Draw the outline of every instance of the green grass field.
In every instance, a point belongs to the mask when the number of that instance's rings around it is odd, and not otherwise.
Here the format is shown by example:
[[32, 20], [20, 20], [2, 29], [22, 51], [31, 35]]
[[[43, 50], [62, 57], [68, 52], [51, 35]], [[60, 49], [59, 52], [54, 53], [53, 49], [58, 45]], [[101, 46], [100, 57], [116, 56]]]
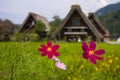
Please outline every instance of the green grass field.
[[106, 51], [104, 55], [103, 56], [105, 60], [103, 61], [97, 61], [97, 64], [95, 65], [90, 63], [89, 60], [83, 59], [82, 56], [82, 52], [81, 43], [64, 43], [66, 42], [54, 43], [55, 44], [59, 44], [60, 46], [59, 50], [57, 51], [61, 54], [59, 57], [61, 61], [67, 65], [67, 70], [62, 70], [55, 67], [55, 61], [51, 60], [48, 59], [47, 56], [45, 57], [40, 56], [40, 51], [39, 53], [38, 49], [40, 46], [40, 44], [46, 44], [45, 42], [39, 43], [41, 42], [27, 42], [23, 43], [11, 42], [1, 42], [0, 45], [0, 80], [120, 80], [120, 45], [107, 44], [103, 43], [97, 43], [97, 49], [103, 49]]

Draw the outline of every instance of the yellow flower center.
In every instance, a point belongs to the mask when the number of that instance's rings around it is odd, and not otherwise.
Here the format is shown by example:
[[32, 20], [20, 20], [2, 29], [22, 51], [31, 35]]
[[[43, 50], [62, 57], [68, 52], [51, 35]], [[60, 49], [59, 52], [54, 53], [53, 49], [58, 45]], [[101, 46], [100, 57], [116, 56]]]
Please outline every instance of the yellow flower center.
[[89, 54], [92, 55], [94, 54], [94, 51], [89, 51]]
[[51, 47], [49, 47], [48, 46], [47, 51], [51, 51]]

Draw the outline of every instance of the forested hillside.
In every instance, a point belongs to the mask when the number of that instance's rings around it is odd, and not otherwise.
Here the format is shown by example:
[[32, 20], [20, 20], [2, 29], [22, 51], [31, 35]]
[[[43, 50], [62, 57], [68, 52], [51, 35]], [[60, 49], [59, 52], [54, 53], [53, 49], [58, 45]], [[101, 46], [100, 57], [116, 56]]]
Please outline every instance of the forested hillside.
[[116, 12], [116, 11], [120, 10], [120, 3], [115, 3], [117, 4], [110, 4], [102, 8], [101, 8], [95, 12], [95, 15], [98, 16], [106, 15], [112, 12]]
[[99, 18], [103, 25], [109, 30], [111, 35], [116, 34], [120, 34], [120, 10], [119, 10], [115, 12], [112, 12], [108, 14], [101, 16], [99, 16]]

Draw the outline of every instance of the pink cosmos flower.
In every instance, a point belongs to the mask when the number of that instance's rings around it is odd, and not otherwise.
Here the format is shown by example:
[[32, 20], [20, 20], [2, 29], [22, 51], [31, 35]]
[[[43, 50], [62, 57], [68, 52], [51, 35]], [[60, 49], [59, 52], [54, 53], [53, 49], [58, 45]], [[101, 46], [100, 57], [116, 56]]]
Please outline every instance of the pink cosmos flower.
[[52, 60], [55, 60], [56, 62], [60, 62], [60, 59], [54, 56], [53, 56]]
[[56, 62], [55, 66], [60, 69], [65, 70], [66, 70], [66, 65], [65, 64], [60, 62], [59, 60], [58, 62]]
[[94, 50], [96, 49], [96, 45], [95, 42], [90, 42], [90, 43], [89, 47], [86, 43], [87, 42], [82, 42], [83, 56], [84, 59], [88, 59], [89, 57], [90, 62], [94, 64], [96, 64], [96, 60], [103, 60], [102, 56], [101, 58], [100, 56], [106, 52], [102, 49], [98, 50]]
[[45, 56], [48, 55], [48, 58], [51, 59], [54, 57], [52, 56], [57, 56], [61, 55], [57, 52], [55, 51], [58, 50], [59, 46], [60, 45], [52, 45], [52, 43], [53, 42], [49, 41], [48, 40], [47, 45], [42, 44], [41, 47], [42, 48], [37, 49], [41, 52], [42, 52], [41, 56]]

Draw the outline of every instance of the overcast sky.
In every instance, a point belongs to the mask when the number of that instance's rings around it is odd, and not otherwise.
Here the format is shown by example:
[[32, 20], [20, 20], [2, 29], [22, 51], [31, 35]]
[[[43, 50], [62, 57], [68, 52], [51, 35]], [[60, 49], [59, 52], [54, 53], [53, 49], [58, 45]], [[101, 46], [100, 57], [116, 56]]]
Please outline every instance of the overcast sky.
[[3, 19], [9, 19], [14, 23], [22, 24], [25, 19], [27, 16], [29, 12], [33, 12], [43, 16], [47, 18], [50, 22], [51, 21], [53, 16], [55, 15], [59, 15], [62, 18], [64, 18], [67, 14], [69, 11], [71, 7], [71, 5], [75, 4], [79, 4], [81, 7], [83, 11], [87, 16], [88, 12], [94, 12], [100, 8], [105, 6], [109, 4], [113, 4], [119, 2], [120, 2], [120, 0], [0, 0], [0, 18]]

